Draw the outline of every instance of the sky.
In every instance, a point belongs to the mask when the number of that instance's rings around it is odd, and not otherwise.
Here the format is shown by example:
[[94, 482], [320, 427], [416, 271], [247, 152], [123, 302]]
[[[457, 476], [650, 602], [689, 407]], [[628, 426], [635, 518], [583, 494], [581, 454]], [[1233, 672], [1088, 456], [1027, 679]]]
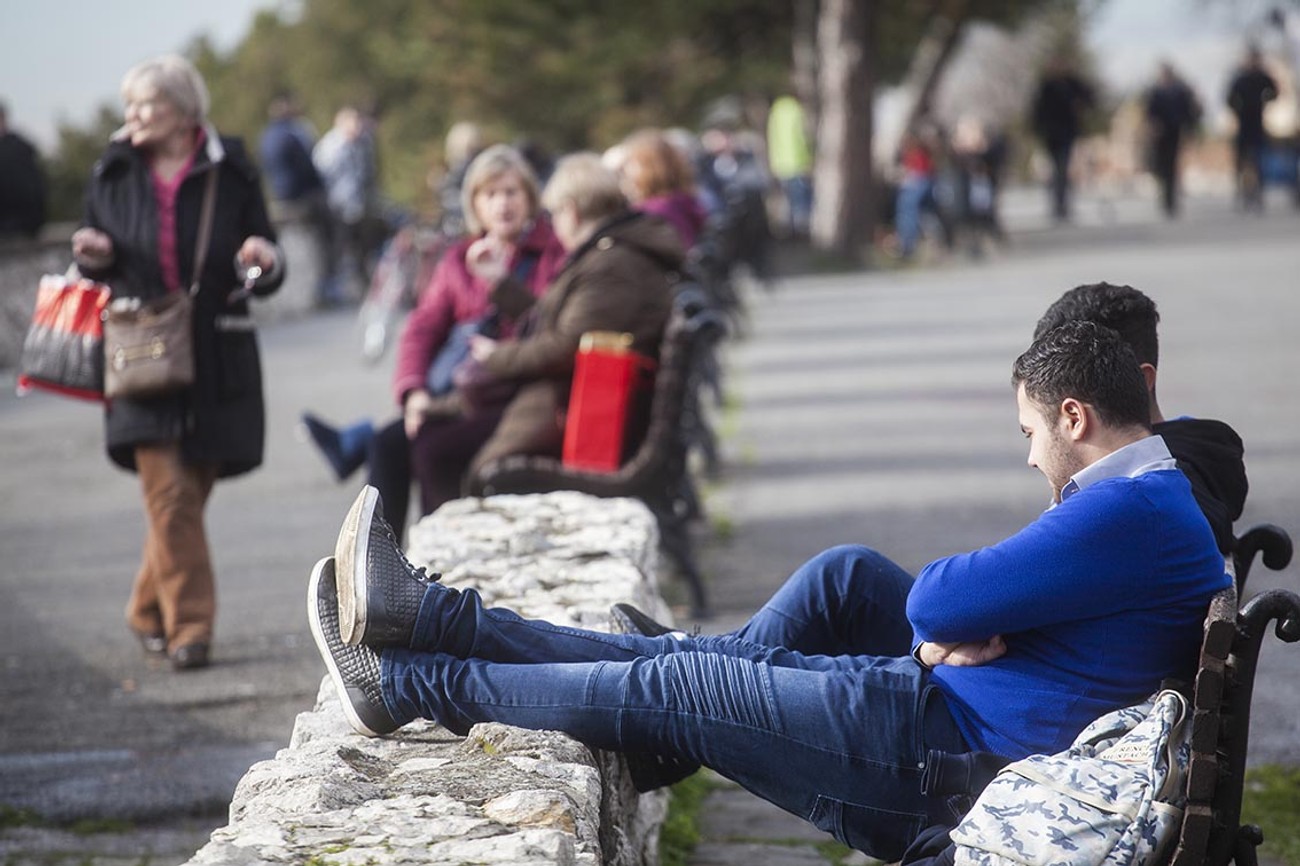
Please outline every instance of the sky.
[[78, 125], [88, 122], [102, 103], [117, 104], [117, 87], [124, 73], [135, 64], [156, 55], [184, 49], [197, 35], [208, 34], [220, 50], [233, 47], [244, 37], [257, 11], [281, 6], [280, 0], [0, 0], [0, 29], [5, 47], [0, 53], [0, 99], [8, 105], [10, 125], [44, 150], [55, 144], [57, 123], [68, 120]]
[[[200, 34], [208, 34], [220, 50], [237, 45], [259, 9], [291, 8], [295, 0], [0, 0], [0, 29], [6, 48], [0, 52], [0, 99], [8, 104], [11, 126], [46, 150], [55, 143], [58, 122], [87, 123], [101, 103], [116, 103], [118, 81], [133, 64], [158, 54], [182, 49]], [[1237, 0], [1237, 4], [1210, 0], [1106, 0], [1089, 35], [1103, 79], [1119, 90], [1135, 90], [1151, 79], [1159, 58], [1171, 58], [1209, 105], [1219, 102], [1228, 76], [1240, 54], [1251, 15], [1263, 5], [1261, 0]], [[1234, 5], [1249, 11], [1235, 14], [1228, 9]]]

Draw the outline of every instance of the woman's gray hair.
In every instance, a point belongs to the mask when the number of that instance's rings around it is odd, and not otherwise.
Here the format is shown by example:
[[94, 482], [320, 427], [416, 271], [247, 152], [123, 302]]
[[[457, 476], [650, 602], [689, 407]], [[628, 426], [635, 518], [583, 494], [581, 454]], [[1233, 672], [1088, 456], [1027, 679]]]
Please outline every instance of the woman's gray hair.
[[580, 222], [592, 222], [607, 219], [627, 209], [627, 201], [621, 189], [617, 175], [603, 164], [600, 155], [589, 152], [579, 152], [564, 157], [558, 162], [542, 196], [543, 206], [553, 214], [566, 203], [573, 204]]
[[483, 231], [483, 225], [474, 209], [473, 200], [482, 187], [505, 174], [513, 172], [518, 176], [528, 198], [530, 216], [535, 216], [538, 210], [540, 196], [536, 177], [530, 165], [515, 148], [504, 144], [498, 144], [487, 148], [473, 159], [466, 171], [461, 190], [461, 200], [466, 226], [470, 234], [477, 235]]
[[206, 122], [210, 106], [210, 96], [202, 76], [189, 60], [177, 54], [167, 54], [147, 60], [131, 68], [122, 79], [120, 91], [124, 102], [132, 90], [142, 85], [153, 87], [184, 116], [193, 121], [196, 126], [201, 126]]

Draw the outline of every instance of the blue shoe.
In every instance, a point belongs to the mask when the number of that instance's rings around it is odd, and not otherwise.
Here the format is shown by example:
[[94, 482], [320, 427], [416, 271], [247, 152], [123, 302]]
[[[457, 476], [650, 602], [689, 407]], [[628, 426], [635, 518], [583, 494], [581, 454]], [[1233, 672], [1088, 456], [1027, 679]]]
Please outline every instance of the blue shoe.
[[339, 631], [338, 600], [333, 557], [326, 557], [317, 563], [310, 578], [307, 598], [309, 623], [314, 638], [339, 695], [346, 717], [357, 732], [370, 737], [383, 736], [401, 727], [384, 705], [380, 683], [380, 658], [377, 651], [368, 647], [351, 647], [344, 643]]
[[303, 412], [301, 419], [307, 433], [331, 467], [338, 481], [343, 482], [365, 463], [369, 444], [375, 435], [372, 422], [363, 421], [341, 429], [333, 427], [311, 413]]

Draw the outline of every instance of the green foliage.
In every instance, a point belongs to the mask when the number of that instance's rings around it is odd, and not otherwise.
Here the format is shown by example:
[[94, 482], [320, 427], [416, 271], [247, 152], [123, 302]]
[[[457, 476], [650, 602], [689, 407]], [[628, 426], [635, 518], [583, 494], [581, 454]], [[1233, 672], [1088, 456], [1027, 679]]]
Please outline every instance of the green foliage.
[[700, 840], [699, 815], [704, 799], [717, 785], [709, 779], [709, 774], [698, 772], [671, 787], [668, 812], [660, 832], [660, 866], [684, 866]]
[[[206, 39], [196, 40], [186, 51], [204, 75], [212, 97], [212, 120], [223, 133], [243, 137], [253, 152], [267, 120], [266, 109], [274, 93], [291, 89], [318, 132], [329, 128], [336, 110], [349, 103], [376, 113], [382, 189], [391, 199], [419, 210], [430, 204], [429, 175], [441, 169], [442, 137], [456, 120], [477, 121], [495, 141], [528, 138], [552, 152], [605, 147], [642, 125], [697, 127], [707, 107], [724, 95], [767, 95], [788, 86], [795, 3], [766, 0], [655, 0], [638, 3], [601, 0], [302, 0], [257, 14], [244, 41], [226, 53]], [[54, 219], [76, 219], [90, 166], [121, 117], [117, 108], [105, 108], [90, 129], [63, 129], [58, 155], [51, 163], [51, 212]], [[877, 45], [878, 80], [886, 82], [900, 78], [928, 21], [945, 2], [883, 3]], [[969, 0], [966, 15], [1009, 24], [1031, 10], [1056, 7], [1072, 9], [1083, 0]]]
[[1254, 768], [1247, 772], [1242, 811], [1242, 822], [1258, 824], [1264, 831], [1263, 850], [1291, 866], [1300, 866], [1300, 826], [1295, 818], [1300, 814], [1300, 767], [1285, 767], [1271, 765]]
[[63, 123], [58, 127], [58, 144], [56, 156], [46, 162], [49, 196], [48, 205], [50, 221], [78, 221], [82, 215], [84, 190], [93, 165], [104, 149], [112, 132], [122, 124], [120, 109], [106, 105], [100, 108], [96, 117], [89, 126], [80, 129]]
[[36, 827], [45, 826], [45, 821], [39, 815], [29, 810], [16, 808], [7, 804], [0, 804], [0, 830], [19, 827]]
[[525, 4], [510, 0], [304, 0], [296, 20], [272, 11], [260, 13], [244, 42], [224, 57], [202, 40], [189, 51], [210, 84], [214, 122], [225, 132], [255, 141], [266, 121], [265, 109], [273, 93], [286, 88], [296, 93], [317, 130], [327, 129], [337, 108], [352, 103], [377, 113], [382, 182], [391, 198], [415, 206], [425, 201], [427, 172], [438, 165], [444, 133], [456, 120], [476, 120], [498, 141], [528, 136], [552, 151], [607, 146], [642, 125], [693, 125], [709, 99], [744, 88], [771, 88], [784, 81], [789, 56], [790, 6], [751, 0], [664, 0], [630, 5], [612, 0], [555, 0]]

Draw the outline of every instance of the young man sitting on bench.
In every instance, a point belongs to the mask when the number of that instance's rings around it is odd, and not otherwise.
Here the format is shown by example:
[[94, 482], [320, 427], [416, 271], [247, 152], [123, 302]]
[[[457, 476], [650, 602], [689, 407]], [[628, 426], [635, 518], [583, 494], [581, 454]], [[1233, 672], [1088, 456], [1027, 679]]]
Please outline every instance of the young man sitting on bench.
[[[662, 754], [705, 765], [872, 856], [895, 860], [923, 826], [952, 818], [919, 790], [927, 750], [996, 752], [1010, 757], [1061, 750], [1093, 718], [1151, 695], [1165, 677], [1190, 674], [1209, 597], [1230, 583], [1212, 533], [1162, 439], [1150, 434], [1147, 389], [1133, 351], [1111, 329], [1074, 321], [1041, 336], [1012, 366], [1020, 426], [1029, 443], [1029, 463], [1048, 478], [1056, 504], [1023, 530], [996, 545], [929, 563], [915, 580], [883, 556], [863, 548], [835, 548], [803, 567], [831, 572], [850, 561], [878, 588], [847, 621], [826, 624], [868, 636], [879, 625], [884, 652], [816, 655], [751, 643], [738, 636], [612, 635], [522, 619], [509, 610], [485, 608], [474, 590], [458, 591], [429, 580], [404, 559], [371, 488], [363, 491], [344, 522], [334, 557], [320, 560], [311, 576], [308, 603], [312, 630], [353, 727], [365, 735], [384, 735], [417, 718], [434, 719], [457, 733], [484, 721], [565, 732], [596, 748]], [[911, 624], [900, 652], [899, 622]]]

